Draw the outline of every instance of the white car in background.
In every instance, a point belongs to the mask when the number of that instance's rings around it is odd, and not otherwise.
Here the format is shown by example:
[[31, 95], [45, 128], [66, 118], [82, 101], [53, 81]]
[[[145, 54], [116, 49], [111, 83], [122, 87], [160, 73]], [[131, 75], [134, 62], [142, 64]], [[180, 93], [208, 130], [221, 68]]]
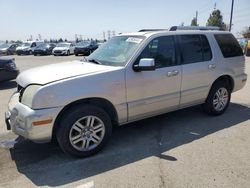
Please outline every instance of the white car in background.
[[42, 41], [27, 41], [23, 42], [21, 46], [17, 47], [16, 50], [17, 55], [23, 55], [21, 54], [28, 55], [32, 55], [35, 48], [36, 47], [42, 44], [44, 44], [44, 42]]
[[56, 47], [53, 49], [52, 53], [54, 56], [63, 55], [69, 55], [74, 54], [75, 45], [71, 43], [65, 42], [61, 42], [63, 43], [58, 43]]

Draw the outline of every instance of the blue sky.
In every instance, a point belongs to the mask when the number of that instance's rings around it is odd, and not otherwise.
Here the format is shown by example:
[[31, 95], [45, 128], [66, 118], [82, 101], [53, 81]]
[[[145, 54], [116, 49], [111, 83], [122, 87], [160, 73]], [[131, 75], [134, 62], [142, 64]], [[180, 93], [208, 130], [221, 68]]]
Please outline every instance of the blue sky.
[[[198, 18], [199, 25], [205, 25], [210, 13], [212, 12], [215, 2], [217, 8], [221, 10], [224, 17], [224, 22], [229, 23], [231, 0], [171, 0], [153, 0], [149, 1], [143, 0], [91, 0], [91, 1], [77, 0], [0, 0], [0, 40], [18, 40], [16, 39], [25, 40], [31, 35], [36, 39], [39, 33], [43, 38], [57, 38], [61, 37], [69, 40], [74, 39], [75, 34], [82, 34], [84, 38], [103, 38], [103, 31], [114, 30], [118, 33], [131, 32], [144, 28], [168, 28], [173, 25], [180, 25], [183, 21], [186, 26], [191, 23], [191, 19], [195, 16], [195, 11], [199, 11]], [[235, 35], [245, 27], [250, 25], [250, 0], [235, 0], [234, 18], [233, 21], [234, 25], [232, 31]]]

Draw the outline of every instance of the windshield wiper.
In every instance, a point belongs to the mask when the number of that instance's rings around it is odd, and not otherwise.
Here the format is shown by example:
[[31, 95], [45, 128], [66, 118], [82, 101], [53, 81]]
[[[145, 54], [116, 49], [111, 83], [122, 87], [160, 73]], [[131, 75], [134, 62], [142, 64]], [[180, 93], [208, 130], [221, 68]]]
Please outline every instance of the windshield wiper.
[[101, 64], [99, 65], [103, 64], [99, 61], [95, 59], [87, 59], [88, 62], [92, 62], [96, 64]]

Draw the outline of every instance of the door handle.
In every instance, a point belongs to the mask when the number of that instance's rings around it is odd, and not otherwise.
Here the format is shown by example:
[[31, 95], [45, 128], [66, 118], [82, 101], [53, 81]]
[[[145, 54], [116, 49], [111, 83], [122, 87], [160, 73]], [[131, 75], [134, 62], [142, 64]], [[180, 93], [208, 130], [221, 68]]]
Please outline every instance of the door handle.
[[171, 71], [167, 72], [167, 76], [170, 77], [175, 76], [179, 74], [179, 71], [175, 70], [176, 71]]
[[212, 64], [208, 65], [208, 68], [211, 69], [215, 69], [216, 67], [216, 65], [215, 64]]

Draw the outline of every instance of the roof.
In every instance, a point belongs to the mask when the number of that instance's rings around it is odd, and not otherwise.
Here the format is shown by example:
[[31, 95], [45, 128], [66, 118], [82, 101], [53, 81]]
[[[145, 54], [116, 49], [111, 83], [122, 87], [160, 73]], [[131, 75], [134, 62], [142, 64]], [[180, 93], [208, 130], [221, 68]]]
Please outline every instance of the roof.
[[120, 34], [120, 36], [144, 36], [149, 37], [153, 35], [162, 34], [167, 34], [171, 35], [178, 34], [201, 34], [208, 33], [212, 33], [216, 34], [214, 33], [227, 34], [232, 32], [226, 31], [210, 30], [179, 30], [175, 31], [163, 30], [153, 30], [151, 31], [140, 32], [128, 33]]

